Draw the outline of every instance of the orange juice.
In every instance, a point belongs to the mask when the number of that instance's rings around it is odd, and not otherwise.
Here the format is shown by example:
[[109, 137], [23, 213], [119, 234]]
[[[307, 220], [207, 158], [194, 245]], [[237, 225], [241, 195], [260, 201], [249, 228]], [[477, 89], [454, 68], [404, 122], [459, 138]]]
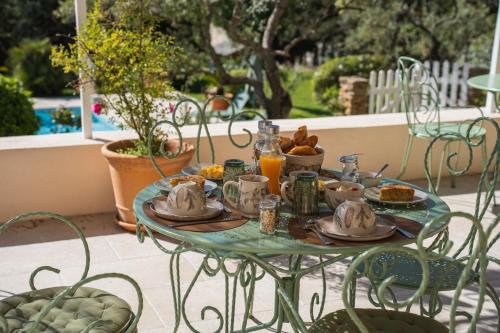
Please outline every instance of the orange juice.
[[269, 192], [273, 194], [281, 194], [280, 189], [279, 180], [281, 172], [282, 164], [282, 156], [275, 156], [261, 155], [259, 159], [260, 163], [261, 171], [262, 175], [269, 178]]

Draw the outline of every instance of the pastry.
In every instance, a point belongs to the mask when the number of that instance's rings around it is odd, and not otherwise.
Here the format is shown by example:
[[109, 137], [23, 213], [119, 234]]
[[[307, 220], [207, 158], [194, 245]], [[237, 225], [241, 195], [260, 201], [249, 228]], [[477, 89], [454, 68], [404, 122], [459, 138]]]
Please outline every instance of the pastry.
[[413, 200], [414, 196], [414, 189], [410, 187], [402, 185], [394, 184], [389, 184], [384, 186], [380, 189], [379, 198], [380, 201], [407, 201], [409, 202]]
[[216, 165], [212, 165], [205, 167], [201, 168], [200, 172], [199, 170], [199, 175], [204, 177], [208, 179], [220, 179], [224, 176], [223, 175], [224, 168], [223, 165], [214, 164]]
[[202, 189], [204, 189], [205, 179], [204, 177], [196, 175], [188, 175], [186, 176], [181, 176], [172, 178], [169, 180], [169, 184], [173, 187], [174, 187], [180, 183], [191, 181], [195, 183]]
[[298, 128], [298, 130], [294, 133], [293, 137], [293, 141], [297, 144], [298, 144], [306, 140], [307, 136], [307, 128], [306, 126], [302, 126]]
[[302, 146], [309, 146], [313, 148], [316, 147], [316, 146], [318, 142], [318, 138], [316, 135], [312, 135], [307, 138], [299, 144], [297, 145]]
[[284, 137], [280, 137], [279, 140], [279, 144], [281, 148], [281, 150], [285, 153], [289, 152], [294, 146], [294, 142], [289, 138]]
[[302, 156], [309, 155], [317, 155], [317, 151], [313, 148], [309, 146], [295, 146], [295, 147], [291, 149], [288, 153], [290, 155], [298, 155]]

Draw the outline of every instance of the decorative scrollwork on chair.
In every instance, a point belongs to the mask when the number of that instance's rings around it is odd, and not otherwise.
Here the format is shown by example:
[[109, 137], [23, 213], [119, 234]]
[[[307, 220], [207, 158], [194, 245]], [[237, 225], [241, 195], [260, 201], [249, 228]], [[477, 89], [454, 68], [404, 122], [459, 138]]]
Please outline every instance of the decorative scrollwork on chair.
[[[36, 217], [50, 218], [56, 221], [61, 222], [70, 227], [78, 236], [82, 242], [85, 253], [85, 263], [82, 275], [79, 281], [68, 287], [63, 286], [41, 289], [35, 288], [35, 278], [38, 273], [44, 271], [59, 273], [60, 269], [50, 266], [40, 266], [31, 273], [29, 281], [31, 291], [17, 295], [11, 295], [0, 301], [0, 333], [9, 333], [20, 329], [24, 332], [57, 331], [69, 325], [81, 332], [87, 333], [94, 329], [113, 330], [128, 333], [136, 333], [138, 322], [142, 314], [143, 304], [143, 299], [140, 287], [133, 279], [126, 275], [118, 273], [106, 273], [89, 277], [90, 257], [88, 244], [81, 230], [73, 223], [63, 216], [49, 212], [37, 211], [17, 216], [0, 225], [0, 236], [7, 229], [17, 223]], [[83, 287], [85, 284], [105, 278], [115, 278], [124, 280], [131, 284], [138, 296], [138, 306], [135, 314], [130, 310], [130, 306], [123, 300], [111, 294], [93, 288]], [[107, 309], [103, 311], [101, 298], [105, 298]], [[68, 303], [72, 303], [71, 307], [64, 307]], [[83, 309], [80, 314], [80, 304]], [[17, 310], [22, 305], [23, 310]]]
[[[201, 141], [202, 131], [206, 135], [210, 151], [210, 162], [215, 163], [215, 148], [208, 124], [211, 117], [208, 113], [215, 114], [218, 119], [228, 122], [228, 138], [233, 145], [239, 148], [245, 148], [249, 146], [253, 139], [252, 132], [244, 127], [242, 130], [247, 136], [247, 140], [242, 143], [238, 143], [235, 139], [232, 131], [234, 122], [241, 118], [251, 116], [266, 119], [261, 113], [251, 110], [246, 110], [236, 113], [234, 104], [224, 96], [217, 95], [208, 99], [200, 105], [200, 103], [190, 98], [182, 98], [174, 106], [171, 120], [163, 120], [155, 124], [150, 131], [148, 138], [148, 148], [149, 156], [156, 170], [157, 170], [163, 178], [165, 175], [159, 167], [154, 155], [157, 150], [161, 157], [169, 159], [175, 159], [181, 154], [184, 148], [184, 141], [181, 128], [189, 124], [189, 113], [180, 114], [182, 106], [194, 107], [197, 115], [196, 125], [198, 126], [195, 146], [196, 150], [196, 161], [200, 164]], [[165, 126], [173, 130], [179, 141], [179, 145], [174, 153], [168, 149], [168, 137], [163, 137], [157, 142], [160, 131]], [[220, 110], [214, 111], [209, 110], [211, 103], [217, 99], [223, 99], [229, 106], [230, 113], [227, 115], [223, 115]]]

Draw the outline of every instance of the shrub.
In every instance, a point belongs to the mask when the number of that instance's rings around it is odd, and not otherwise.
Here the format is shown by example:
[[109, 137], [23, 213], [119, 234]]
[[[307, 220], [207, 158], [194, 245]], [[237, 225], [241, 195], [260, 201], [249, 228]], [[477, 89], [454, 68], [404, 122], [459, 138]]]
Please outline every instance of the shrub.
[[15, 79], [0, 75], [0, 136], [30, 135], [36, 132], [38, 128], [38, 121], [33, 108], [30, 98], [30, 93], [24, 89], [19, 81]]
[[348, 56], [334, 58], [326, 62], [318, 68], [314, 76], [313, 81], [315, 95], [318, 101], [333, 108], [338, 108], [338, 91], [339, 83], [338, 81], [340, 76], [349, 76], [356, 75], [364, 77], [368, 77], [370, 71], [382, 69], [386, 64], [383, 57], [374, 55], [352, 55]]
[[35, 96], [47, 96], [62, 95], [64, 88], [72, 81], [74, 76], [66, 74], [59, 68], [53, 68], [51, 64], [50, 57], [52, 47], [47, 37], [46, 39], [36, 40], [25, 39], [21, 41], [20, 45], [9, 50], [8, 55], [7, 64], [13, 76], [22, 81], [25, 87], [32, 91]]

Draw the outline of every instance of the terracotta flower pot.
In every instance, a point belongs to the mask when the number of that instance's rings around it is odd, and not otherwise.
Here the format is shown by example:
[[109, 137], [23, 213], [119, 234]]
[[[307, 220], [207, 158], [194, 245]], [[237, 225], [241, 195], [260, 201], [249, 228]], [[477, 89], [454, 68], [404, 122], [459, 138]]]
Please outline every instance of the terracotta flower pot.
[[[102, 147], [101, 152], [108, 161], [118, 215], [116, 220], [118, 224], [127, 230], [135, 232], [135, 225], [136, 219], [133, 210], [133, 201], [138, 192], [160, 178], [160, 176], [151, 163], [149, 157], [141, 157], [118, 153], [117, 150], [134, 146], [132, 140], [122, 140], [120, 141], [110, 142]], [[195, 152], [194, 146], [185, 144], [184, 151], [175, 159], [170, 160], [162, 157], [157, 157], [156, 160], [160, 167], [167, 176], [181, 172], [182, 168], [188, 165]], [[174, 153], [178, 148], [179, 142], [176, 140], [169, 140], [167, 148]]]

